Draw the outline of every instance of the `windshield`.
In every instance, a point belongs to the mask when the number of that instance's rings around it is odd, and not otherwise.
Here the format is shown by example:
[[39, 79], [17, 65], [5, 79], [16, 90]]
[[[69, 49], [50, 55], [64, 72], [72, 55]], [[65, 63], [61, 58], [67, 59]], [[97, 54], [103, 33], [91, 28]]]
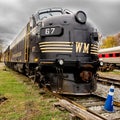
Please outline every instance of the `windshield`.
[[54, 16], [58, 16], [64, 14], [60, 11], [51, 11], [49, 12], [44, 12], [39, 14], [39, 19], [42, 20], [46, 18], [48, 18]]

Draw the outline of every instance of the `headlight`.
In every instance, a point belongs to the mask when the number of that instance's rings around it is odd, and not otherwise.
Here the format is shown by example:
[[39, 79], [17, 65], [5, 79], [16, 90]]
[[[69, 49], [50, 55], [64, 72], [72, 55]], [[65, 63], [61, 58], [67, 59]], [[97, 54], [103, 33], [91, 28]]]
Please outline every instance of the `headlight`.
[[92, 34], [91, 32], [91, 36], [93, 40], [98, 41], [98, 33], [97, 32], [93, 32]]
[[78, 11], [75, 15], [75, 17], [76, 21], [82, 24], [85, 24], [87, 19], [87, 18], [86, 14], [82, 11]]
[[101, 60], [100, 62], [100, 66], [103, 66], [103, 62]]
[[64, 63], [65, 62], [61, 59], [58, 60], [59, 65], [63, 65]]

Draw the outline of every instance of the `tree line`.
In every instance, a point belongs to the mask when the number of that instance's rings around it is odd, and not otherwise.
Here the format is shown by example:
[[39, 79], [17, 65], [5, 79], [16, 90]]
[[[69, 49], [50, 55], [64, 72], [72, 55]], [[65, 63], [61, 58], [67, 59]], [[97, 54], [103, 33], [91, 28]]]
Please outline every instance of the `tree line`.
[[102, 45], [101, 43], [100, 48], [108, 48], [118, 46], [120, 46], [120, 33], [114, 35], [110, 35], [102, 39]]

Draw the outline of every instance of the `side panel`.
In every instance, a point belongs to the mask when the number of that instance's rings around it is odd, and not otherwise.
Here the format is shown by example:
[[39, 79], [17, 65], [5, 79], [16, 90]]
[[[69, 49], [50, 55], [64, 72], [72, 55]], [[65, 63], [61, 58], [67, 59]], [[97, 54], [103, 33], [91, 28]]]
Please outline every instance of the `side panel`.
[[8, 47], [4, 53], [4, 61], [6, 65], [10, 60], [10, 46], [8, 46]]
[[27, 27], [25, 27], [16, 38], [12, 43], [10, 46], [10, 62], [19, 63], [23, 63], [24, 61], [24, 49], [25, 45], [24, 47], [24, 42], [26, 35], [27, 31]]
[[40, 26], [37, 26], [33, 28], [30, 33], [29, 44], [30, 45], [29, 48], [29, 53], [30, 51], [29, 56], [29, 63], [36, 63], [40, 62], [40, 53], [41, 55], [39, 47], [39, 42], [41, 39], [39, 33], [40, 35], [39, 31], [40, 33]]
[[29, 60], [29, 46], [30, 32], [30, 23], [27, 24], [27, 28], [26, 35], [24, 41], [24, 62], [26, 62], [26, 64]]

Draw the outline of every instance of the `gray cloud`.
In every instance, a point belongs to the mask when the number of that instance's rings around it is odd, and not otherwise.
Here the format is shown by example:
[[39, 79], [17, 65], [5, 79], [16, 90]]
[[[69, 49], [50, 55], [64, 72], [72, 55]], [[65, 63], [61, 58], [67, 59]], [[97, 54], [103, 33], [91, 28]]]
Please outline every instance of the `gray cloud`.
[[22, 29], [26, 24], [28, 22], [29, 18], [35, 11], [46, 8], [53, 7], [61, 7], [69, 9], [72, 11], [83, 10], [87, 13], [88, 18], [90, 18], [98, 27], [104, 36], [117, 33], [118, 32], [120, 32], [120, 26], [119, 24], [120, 20], [119, 11], [120, 5], [120, 1], [118, 0], [73, 0], [59, 0], [61, 1], [53, 0], [10, 0], [0, 0], [0, 42], [3, 41], [7, 43], [8, 45], [8, 41], [11, 42], [15, 37]]

